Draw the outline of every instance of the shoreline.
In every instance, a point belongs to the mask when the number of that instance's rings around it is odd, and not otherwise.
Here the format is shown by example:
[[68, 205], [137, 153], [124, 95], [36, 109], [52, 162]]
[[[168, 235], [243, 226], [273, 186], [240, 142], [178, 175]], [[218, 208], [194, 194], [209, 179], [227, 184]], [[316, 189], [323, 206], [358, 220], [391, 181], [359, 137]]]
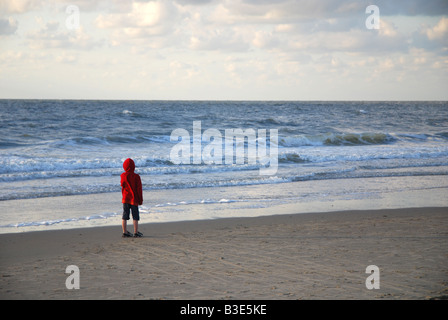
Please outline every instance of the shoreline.
[[[211, 187], [187, 189], [159, 190], [146, 191], [143, 198], [151, 199], [140, 206], [141, 222], [156, 223], [182, 221], [191, 221], [232, 217], [253, 217], [280, 214], [311, 213], [336, 211], [393, 209], [413, 207], [448, 207], [446, 196], [448, 189], [444, 176], [427, 176], [416, 179], [412, 177], [398, 177], [326, 180], [290, 182], [280, 184]], [[24, 233], [43, 230], [64, 230], [88, 227], [113, 226], [121, 224], [121, 193], [108, 193], [0, 201], [0, 208], [3, 218], [0, 228], [0, 234]], [[399, 186], [398, 188], [384, 188], [388, 185]], [[86, 206], [85, 203], [95, 203], [95, 206]], [[18, 211], [9, 209], [20, 207]], [[408, 189], [401, 186], [413, 186]]]
[[[138, 239], [121, 239], [121, 225], [6, 234], [0, 234], [1, 248], [1, 264], [0, 299], [230, 299], [428, 299], [448, 296], [448, 250], [446, 246], [448, 238], [448, 207], [362, 210], [294, 214], [172, 222], [142, 223], [139, 229], [146, 237]], [[377, 290], [367, 290], [365, 283], [367, 276], [365, 268], [370, 265], [378, 265], [381, 276], [381, 287]], [[64, 272], [68, 265], [77, 265], [80, 271], [80, 290], [69, 290], [64, 286], [68, 275]]]

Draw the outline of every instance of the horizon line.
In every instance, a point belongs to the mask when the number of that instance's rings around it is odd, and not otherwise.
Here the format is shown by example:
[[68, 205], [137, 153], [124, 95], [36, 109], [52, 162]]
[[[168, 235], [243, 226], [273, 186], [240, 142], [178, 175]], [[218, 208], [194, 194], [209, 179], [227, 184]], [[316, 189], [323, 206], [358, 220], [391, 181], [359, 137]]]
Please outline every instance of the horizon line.
[[403, 99], [380, 99], [376, 100], [372, 99], [330, 99], [326, 100], [316, 99], [267, 99], [262, 100], [254, 99], [118, 99], [96, 98], [28, 98], [0, 98], [0, 100], [47, 100], [60, 101], [64, 100], [69, 101], [189, 101], [206, 102], [210, 101], [231, 102], [448, 102], [448, 97], [446, 100], [438, 99], [431, 100], [425, 99], [411, 99], [407, 100]]

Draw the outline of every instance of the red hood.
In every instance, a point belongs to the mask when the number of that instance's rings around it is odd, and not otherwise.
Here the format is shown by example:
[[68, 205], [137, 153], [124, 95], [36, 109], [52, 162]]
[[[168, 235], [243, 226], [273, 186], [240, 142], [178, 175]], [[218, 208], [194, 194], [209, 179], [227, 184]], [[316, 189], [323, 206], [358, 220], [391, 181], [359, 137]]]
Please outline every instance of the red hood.
[[135, 164], [133, 160], [129, 158], [125, 160], [123, 164], [123, 167], [126, 172], [134, 172], [135, 168]]

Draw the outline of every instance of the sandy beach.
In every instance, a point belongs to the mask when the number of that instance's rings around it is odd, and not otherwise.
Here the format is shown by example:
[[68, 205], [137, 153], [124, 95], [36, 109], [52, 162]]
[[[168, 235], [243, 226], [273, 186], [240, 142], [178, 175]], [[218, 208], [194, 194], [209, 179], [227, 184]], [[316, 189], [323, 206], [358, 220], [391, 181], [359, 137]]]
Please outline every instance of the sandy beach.
[[[448, 298], [448, 208], [415, 208], [405, 209], [280, 215], [251, 218], [236, 218], [166, 223], [142, 224], [140, 228], [145, 238], [121, 238], [120, 226], [7, 234], [0, 235], [1, 253], [0, 299], [239, 299], [432, 299]], [[65, 272], [68, 265], [75, 265], [79, 268], [80, 289], [67, 290], [65, 283], [68, 276]], [[375, 264], [379, 269], [380, 289], [366, 289], [366, 267]]]

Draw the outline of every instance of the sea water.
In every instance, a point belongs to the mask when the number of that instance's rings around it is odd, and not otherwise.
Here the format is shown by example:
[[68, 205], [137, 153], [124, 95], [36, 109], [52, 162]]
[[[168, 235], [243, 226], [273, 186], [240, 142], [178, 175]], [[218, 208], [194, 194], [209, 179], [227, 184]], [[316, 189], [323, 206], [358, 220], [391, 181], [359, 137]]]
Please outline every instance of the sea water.
[[[118, 224], [121, 218], [121, 200], [120, 177], [123, 161], [129, 157], [133, 158], [143, 183], [144, 203], [141, 209], [142, 222], [177, 221], [271, 214], [357, 209], [396, 208], [419, 206], [448, 206], [448, 102], [371, 102], [349, 101], [332, 102], [256, 101], [95, 101], [73, 100], [0, 100], [0, 233]], [[202, 132], [212, 128], [223, 133], [228, 129], [277, 130], [278, 139], [276, 146], [278, 166], [272, 175], [260, 175], [262, 164], [251, 162], [246, 158], [244, 163], [219, 162], [215, 163], [196, 162], [180, 163], [173, 161], [171, 152], [177, 143], [172, 136], [173, 130], [182, 129], [193, 134], [194, 124], [200, 122]], [[202, 140], [198, 148], [205, 148], [209, 142]], [[247, 140], [243, 147], [249, 148]]]

